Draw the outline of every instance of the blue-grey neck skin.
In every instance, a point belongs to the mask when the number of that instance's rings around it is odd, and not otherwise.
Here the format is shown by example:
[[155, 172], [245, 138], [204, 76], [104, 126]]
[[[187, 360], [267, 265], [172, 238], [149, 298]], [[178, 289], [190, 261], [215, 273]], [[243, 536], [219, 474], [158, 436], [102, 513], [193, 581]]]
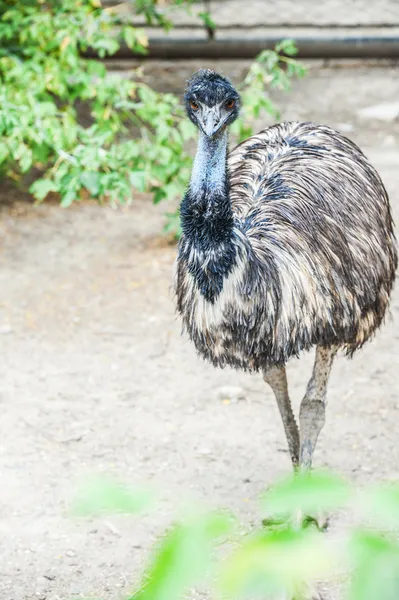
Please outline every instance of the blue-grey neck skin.
[[202, 190], [224, 191], [226, 185], [227, 175], [226, 163], [227, 155], [227, 146], [228, 140], [227, 131], [226, 129], [214, 138], [210, 138], [200, 131], [197, 149], [192, 171], [189, 188], [193, 196], [201, 195]]
[[229, 180], [227, 166], [227, 130], [211, 138], [200, 132], [197, 151], [193, 166], [192, 173], [188, 189], [181, 204], [181, 223], [184, 236], [179, 249], [179, 256], [181, 260], [187, 261], [189, 270], [193, 275], [201, 292], [208, 301], [213, 302], [222, 290], [224, 278], [228, 275], [235, 263], [236, 251], [233, 242], [233, 215], [229, 195]]

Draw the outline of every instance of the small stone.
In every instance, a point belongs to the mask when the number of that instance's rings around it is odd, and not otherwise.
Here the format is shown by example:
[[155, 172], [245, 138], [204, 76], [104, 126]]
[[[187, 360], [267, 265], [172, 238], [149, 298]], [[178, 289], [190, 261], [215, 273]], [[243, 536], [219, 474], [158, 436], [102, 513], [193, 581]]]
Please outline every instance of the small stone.
[[360, 467], [362, 471], [367, 473], [371, 473], [372, 471], [371, 467], [363, 465]]
[[73, 550], [69, 550], [66, 552], [66, 556], [71, 557], [75, 557], [76, 555], [76, 554]]
[[354, 130], [354, 126], [352, 124], [348, 123], [338, 123], [337, 125], [337, 129], [342, 132], [345, 133], [349, 133], [353, 131]]
[[246, 399], [245, 392], [241, 387], [237, 386], [222, 386], [216, 389], [216, 398], [226, 404], [230, 402], [236, 402], [241, 401]]
[[0, 327], [0, 334], [8, 334], [12, 333], [13, 329], [8, 325], [3, 325], [1, 326]]
[[208, 448], [199, 448], [198, 450], [198, 454], [200, 455], [207, 456], [212, 454], [212, 451]]

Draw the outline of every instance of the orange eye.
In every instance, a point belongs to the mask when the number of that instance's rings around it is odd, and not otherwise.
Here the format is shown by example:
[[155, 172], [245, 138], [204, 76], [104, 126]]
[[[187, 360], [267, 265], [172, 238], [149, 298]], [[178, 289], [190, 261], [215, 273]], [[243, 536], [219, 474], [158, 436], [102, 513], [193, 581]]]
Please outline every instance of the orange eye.
[[189, 103], [191, 104], [190, 105], [193, 111], [194, 109], [194, 111], [198, 110], [199, 107], [198, 104], [193, 101]]
[[227, 109], [231, 109], [233, 108], [235, 104], [235, 100], [233, 99], [229, 99], [226, 103], [226, 105], [225, 105]]

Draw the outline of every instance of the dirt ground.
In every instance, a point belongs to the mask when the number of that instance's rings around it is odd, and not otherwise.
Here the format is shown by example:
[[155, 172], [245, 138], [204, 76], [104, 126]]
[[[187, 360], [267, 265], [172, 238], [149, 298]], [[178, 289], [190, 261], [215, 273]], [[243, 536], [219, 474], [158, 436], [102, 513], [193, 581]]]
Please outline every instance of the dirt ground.
[[[130, 591], [139, 574], [151, 545], [183, 503], [228, 507], [237, 513], [245, 526], [259, 518], [257, 499], [260, 492], [278, 476], [290, 470], [283, 431], [272, 393], [259, 376], [216, 370], [199, 360], [189, 342], [181, 337], [170, 288], [175, 249], [160, 237], [165, 206], [154, 208], [147, 199], [136, 199], [131, 207], [115, 210], [88, 203], [65, 210], [49, 204], [35, 208], [25, 201], [12, 202], [16, 192], [3, 187], [0, 217], [0, 355], [0, 600], [55, 600], [88, 597], [116, 600]], [[391, 316], [373, 341], [351, 361], [341, 357], [336, 360], [330, 384], [328, 417], [315, 457], [316, 464], [334, 469], [360, 485], [398, 477], [399, 455], [397, 424], [399, 417], [398, 341], [399, 287], [393, 297]], [[348, 64], [343, 68], [314, 65], [308, 78], [295, 84], [293, 94], [280, 97], [283, 117], [332, 124], [358, 142], [380, 172], [391, 197], [394, 213], [399, 220], [399, 122], [360, 118], [356, 111], [376, 103], [397, 102], [399, 95], [399, 68], [393, 66], [365, 67]], [[72, 518], [67, 514], [78, 485], [94, 474], [111, 474], [125, 483], [147, 485], [159, 490], [161, 500], [156, 509], [143, 517]], [[181, 89], [182, 80], [197, 63], [177, 69], [172, 64], [147, 66], [149, 78], [157, 77], [159, 87]], [[296, 409], [310, 374], [312, 355], [289, 363], [290, 386]], [[246, 399], [225, 402], [220, 386], [240, 386]], [[245, 64], [221, 64], [225, 72], [237, 77]]]

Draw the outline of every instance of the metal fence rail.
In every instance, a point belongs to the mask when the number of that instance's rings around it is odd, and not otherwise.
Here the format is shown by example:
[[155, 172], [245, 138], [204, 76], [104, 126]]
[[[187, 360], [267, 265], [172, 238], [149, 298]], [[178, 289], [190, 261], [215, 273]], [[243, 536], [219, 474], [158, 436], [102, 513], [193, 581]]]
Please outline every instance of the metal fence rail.
[[[328, 0], [321, 2], [314, 0], [200, 0], [194, 3], [191, 11], [180, 8], [170, 13], [175, 27], [168, 34], [158, 27], [145, 27], [150, 41], [149, 57], [160, 58], [251, 58], [265, 48], [273, 48], [276, 42], [285, 37], [295, 38], [301, 57], [334, 58], [399, 58], [399, 0], [379, 0], [375, 3], [368, 0]], [[143, 18], [135, 14], [133, 0], [118, 3], [114, 0], [107, 0], [106, 4], [115, 6], [136, 25], [145, 26]], [[216, 25], [215, 31], [211, 32], [198, 17], [199, 11], [208, 11]], [[126, 48], [122, 48], [118, 57], [131, 58], [133, 54]], [[163, 7], [167, 12], [171, 7], [166, 0]]]

